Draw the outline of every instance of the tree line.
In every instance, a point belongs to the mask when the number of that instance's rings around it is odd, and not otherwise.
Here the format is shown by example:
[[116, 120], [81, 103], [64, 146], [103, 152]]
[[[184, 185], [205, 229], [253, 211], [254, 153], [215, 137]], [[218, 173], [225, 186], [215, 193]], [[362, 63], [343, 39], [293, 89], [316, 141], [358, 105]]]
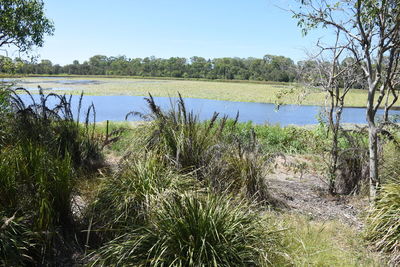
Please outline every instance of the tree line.
[[166, 59], [153, 57], [137, 58], [128, 58], [125, 56], [109, 57], [102, 55], [96, 55], [81, 64], [78, 60], [74, 60], [73, 63], [62, 66], [58, 64], [54, 64], [49, 60], [44, 59], [39, 62], [26, 61], [19, 58], [13, 60], [11, 58], [0, 56], [0, 73], [29, 74], [65, 74], [88, 75], [123, 75], [132, 76], [155, 77], [194, 78], [212, 79], [243, 80], [275, 81], [280, 82], [293, 82], [296, 78], [296, 65], [292, 59], [282, 56], [266, 55], [262, 58], [220, 58], [208, 59], [201, 57], [195, 56], [188, 59], [181, 57], [173, 57]]

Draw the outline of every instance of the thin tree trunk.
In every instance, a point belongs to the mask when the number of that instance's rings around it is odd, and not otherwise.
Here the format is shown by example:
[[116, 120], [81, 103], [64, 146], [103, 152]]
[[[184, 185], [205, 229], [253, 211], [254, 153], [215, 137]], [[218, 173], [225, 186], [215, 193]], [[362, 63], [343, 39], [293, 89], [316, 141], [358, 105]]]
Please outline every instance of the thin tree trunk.
[[374, 123], [370, 123], [370, 118], [368, 119], [369, 123], [369, 169], [370, 195], [371, 199], [375, 199], [379, 185], [378, 168], [378, 146], [377, 129]]

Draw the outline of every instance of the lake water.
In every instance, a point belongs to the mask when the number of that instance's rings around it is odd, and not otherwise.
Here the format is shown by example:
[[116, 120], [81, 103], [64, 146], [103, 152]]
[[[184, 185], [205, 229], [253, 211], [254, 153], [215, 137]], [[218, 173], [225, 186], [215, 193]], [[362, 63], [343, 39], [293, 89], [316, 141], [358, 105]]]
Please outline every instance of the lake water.
[[[274, 104], [242, 102], [236, 102], [189, 98], [185, 98], [187, 110], [192, 110], [196, 113], [198, 113], [201, 120], [205, 120], [210, 119], [214, 111], [234, 119], [239, 110], [239, 121], [244, 122], [251, 121], [257, 124], [262, 124], [266, 123], [275, 124], [280, 124], [281, 126], [292, 125], [301, 125], [314, 124], [318, 123], [317, 117], [322, 108], [318, 106], [309, 106], [289, 105], [281, 106], [277, 111]], [[86, 111], [87, 107], [92, 103], [96, 106], [96, 122], [108, 120], [113, 121], [123, 121], [128, 112], [133, 111], [144, 112], [148, 111], [146, 103], [143, 96], [84, 96], [82, 103], [82, 111]], [[365, 108], [345, 108], [342, 118], [342, 123], [366, 123], [365, 118]], [[171, 108], [171, 99], [166, 97], [155, 97], [155, 101], [161, 108], [166, 109]], [[76, 95], [72, 97], [73, 110], [77, 110], [79, 100], [79, 96]], [[28, 95], [21, 95], [21, 98], [29, 104], [30, 100]], [[129, 121], [139, 120], [142, 118], [130, 116]], [[396, 114], [400, 116], [400, 111], [391, 111], [391, 114]], [[39, 95], [33, 95], [34, 99], [39, 99]], [[53, 101], [49, 101], [50, 105], [56, 103]], [[382, 110], [377, 113], [382, 115]]]

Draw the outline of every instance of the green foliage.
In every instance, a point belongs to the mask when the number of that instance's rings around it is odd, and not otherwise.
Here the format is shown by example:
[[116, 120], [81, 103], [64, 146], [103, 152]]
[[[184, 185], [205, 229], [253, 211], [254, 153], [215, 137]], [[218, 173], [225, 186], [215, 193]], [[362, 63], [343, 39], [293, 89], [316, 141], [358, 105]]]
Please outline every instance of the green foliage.
[[400, 154], [400, 149], [399, 142], [398, 133], [392, 137], [395, 138], [391, 141], [386, 142], [383, 146], [383, 151], [380, 162], [379, 171], [381, 177], [381, 181], [383, 184], [392, 182], [399, 183], [400, 181], [400, 165], [398, 161]]
[[293, 82], [296, 76], [296, 67], [293, 61], [289, 58], [281, 56], [266, 55], [262, 58], [221, 58], [207, 59], [200, 57], [193, 57], [189, 60], [179, 57], [172, 57], [168, 59], [164, 59], [152, 57], [130, 59], [125, 56], [109, 57], [102, 55], [96, 55], [80, 64], [76, 59], [73, 63], [64, 66], [54, 65], [48, 60], [37, 63], [24, 62], [24, 64], [19, 66], [14, 66], [17, 73], [26, 74], [59, 74], [63, 73], [67, 74], [86, 75], [118, 75], [148, 77], [188, 78], [201, 79], [242, 80], [289, 82]]
[[[279, 221], [281, 228], [288, 229], [281, 234], [282, 242], [285, 248], [285, 253], [289, 262], [286, 266], [377, 266], [386, 266], [385, 262], [379, 255], [371, 253], [357, 231], [351, 226], [332, 220], [320, 222], [311, 220], [305, 216], [291, 214], [281, 215], [275, 214], [267, 214], [271, 219]], [[279, 263], [275, 266], [285, 266]]]
[[74, 173], [69, 156], [62, 159], [53, 157], [44, 147], [31, 143], [26, 142], [4, 148], [0, 152], [0, 208], [3, 210], [14, 211], [21, 210], [32, 216], [34, 222], [35, 228], [39, 230], [44, 230], [48, 229], [54, 225], [68, 224], [70, 221], [70, 204]]
[[[48, 263], [49, 259], [64, 252], [66, 233], [73, 229], [73, 221], [71, 204], [74, 187], [78, 174], [83, 174], [83, 165], [91, 166], [92, 160], [101, 158], [99, 146], [88, 128], [84, 128], [73, 120], [70, 103], [65, 96], [52, 94], [46, 95], [40, 92], [41, 102], [28, 104], [24, 103], [15, 91], [7, 90], [6, 108], [0, 111], [0, 206], [1, 216], [12, 218], [0, 230], [0, 246], [4, 245], [0, 261], [7, 261], [7, 265], [19, 266], [26, 260], [35, 265]], [[52, 109], [47, 106], [48, 97], [54, 97], [61, 102]], [[31, 237], [35, 245], [35, 249], [31, 249]], [[22, 253], [21, 258], [17, 256]]]
[[[46, 95], [40, 89], [40, 101], [36, 103], [32, 97], [32, 103], [26, 105], [16, 92], [21, 91], [27, 92], [21, 88], [14, 91], [12, 90], [7, 91], [10, 95], [10, 104], [12, 111], [5, 114], [1, 123], [5, 132], [0, 143], [0, 147], [4, 145], [22, 142], [35, 143], [46, 148], [51, 153], [56, 157], [71, 157], [72, 162], [75, 169], [84, 169], [91, 171], [101, 165], [103, 159], [100, 150], [100, 145], [94, 136], [94, 131], [90, 128], [87, 122], [84, 128], [74, 121], [71, 109], [71, 99], [67, 99], [65, 95], [50, 94]], [[47, 105], [48, 99], [52, 97], [60, 102], [51, 109]], [[86, 116], [86, 121], [88, 121], [91, 108], [89, 109]]]
[[16, 214], [10, 217], [4, 216], [7, 215], [3, 212], [0, 212], [0, 266], [23, 266], [34, 263], [34, 259], [30, 255], [37, 245], [34, 235], [27, 224], [26, 220], [22, 217], [16, 217]]
[[372, 243], [378, 250], [391, 253], [393, 264], [395, 265], [400, 263], [400, 184], [392, 182], [382, 186], [372, 209], [367, 218], [367, 226], [365, 232], [366, 239]]
[[175, 173], [164, 164], [161, 157], [155, 154], [149, 154], [142, 158], [131, 158], [126, 160], [121, 167], [121, 170], [110, 177], [105, 178], [99, 187], [99, 191], [96, 199], [89, 209], [87, 216], [93, 221], [93, 229], [101, 229], [97, 236], [104, 238], [114, 237], [126, 231], [126, 228], [131, 228], [138, 225], [142, 225], [147, 218], [149, 209], [152, 203], [157, 196], [167, 190], [181, 190], [190, 185], [190, 181], [186, 178]]
[[237, 201], [221, 196], [210, 194], [203, 195], [199, 194], [183, 194], [170, 197], [163, 200], [159, 207], [154, 208], [149, 223], [142, 228], [129, 232], [108, 243], [99, 250], [93, 263], [101, 265], [117, 264], [127, 266], [260, 266], [265, 265], [274, 258], [280, 248], [277, 240], [278, 234], [268, 222], [263, 222], [257, 214], [244, 202]]
[[164, 156], [168, 160], [178, 169], [186, 173], [194, 172], [201, 181], [204, 177], [204, 168], [209, 164], [212, 159], [218, 142], [225, 127], [226, 119], [217, 120], [218, 114], [214, 113], [213, 117], [205, 123], [201, 123], [198, 116], [191, 111], [187, 112], [183, 99], [180, 95], [177, 104], [177, 108], [173, 107], [167, 111], [163, 111], [156, 104], [152, 96], [146, 99], [150, 111], [149, 115], [139, 114], [146, 118], [150, 118], [154, 120], [154, 128], [149, 138], [147, 145], [148, 149], [156, 151]]
[[278, 125], [255, 125], [250, 122], [246, 123], [238, 123], [234, 133], [241, 141], [251, 140], [252, 128], [263, 151], [267, 153], [282, 153], [299, 154], [310, 153], [316, 150], [322, 141], [313, 131], [298, 127], [289, 126], [285, 127], [281, 127]]
[[[250, 199], [263, 203], [268, 203], [269, 197], [265, 180], [263, 176], [264, 165], [257, 141], [254, 135], [238, 137], [237, 119], [228, 121], [226, 117], [219, 120], [216, 112], [209, 121], [200, 122], [198, 116], [193, 113], [187, 111], [183, 100], [180, 96], [176, 106], [167, 111], [162, 111], [151, 96], [147, 99], [151, 114], [140, 115], [154, 120], [152, 130], [146, 146], [148, 150], [158, 154], [171, 166], [181, 173], [193, 175], [205, 185], [219, 193], [233, 192], [242, 194]], [[250, 128], [249, 133], [253, 132]]]
[[253, 131], [251, 130], [253, 134], [247, 139], [240, 139], [234, 134], [235, 130], [235, 122], [228, 122], [224, 132], [224, 138], [218, 142], [219, 155], [214, 157], [207, 168], [207, 173], [208, 181], [214, 191], [222, 193], [228, 192], [251, 200], [263, 204], [272, 204], [272, 199], [268, 191], [268, 186], [265, 177], [268, 158], [262, 152]]
[[45, 17], [43, 0], [2, 0], [0, 3], [0, 47], [2, 46], [11, 44], [17, 46], [22, 51], [28, 50], [35, 45], [40, 47], [43, 45], [44, 35], [52, 35], [54, 31], [53, 23], [47, 18]]

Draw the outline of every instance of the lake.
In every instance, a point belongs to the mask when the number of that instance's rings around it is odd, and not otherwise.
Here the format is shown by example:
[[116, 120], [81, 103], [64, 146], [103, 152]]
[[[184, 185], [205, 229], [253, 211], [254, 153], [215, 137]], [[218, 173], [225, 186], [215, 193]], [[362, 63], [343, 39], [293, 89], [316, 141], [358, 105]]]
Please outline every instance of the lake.
[[[210, 119], [214, 112], [218, 112], [221, 116], [226, 115], [231, 118], [235, 118], [239, 110], [239, 122], [251, 121], [257, 124], [280, 124], [281, 126], [294, 125], [305, 125], [318, 123], [317, 117], [323, 107], [316, 106], [285, 105], [276, 110], [275, 104], [247, 102], [237, 102], [189, 98], [184, 98], [188, 110], [192, 110], [199, 115], [201, 120], [205, 120]], [[123, 121], [127, 113], [131, 111], [136, 111], [144, 113], [148, 111], [146, 103], [143, 96], [84, 96], [82, 103], [82, 111], [86, 111], [87, 107], [92, 103], [96, 106], [96, 122], [108, 120], [113, 121]], [[342, 123], [366, 123], [365, 116], [365, 108], [345, 108], [342, 117]], [[171, 101], [173, 102], [177, 100], [164, 97], [154, 97], [155, 101], [161, 108], [166, 109], [171, 108]], [[73, 109], [76, 113], [79, 100], [79, 96], [73, 94], [72, 99]], [[21, 98], [29, 104], [30, 100], [28, 95], [21, 95]], [[142, 120], [140, 117], [134, 117], [130, 116], [129, 121]], [[391, 111], [391, 115], [395, 114], [400, 116], [400, 111]], [[38, 95], [32, 95], [36, 100], [40, 99]], [[50, 100], [50, 105], [55, 105], [54, 100]], [[382, 115], [382, 109], [377, 113]]]

